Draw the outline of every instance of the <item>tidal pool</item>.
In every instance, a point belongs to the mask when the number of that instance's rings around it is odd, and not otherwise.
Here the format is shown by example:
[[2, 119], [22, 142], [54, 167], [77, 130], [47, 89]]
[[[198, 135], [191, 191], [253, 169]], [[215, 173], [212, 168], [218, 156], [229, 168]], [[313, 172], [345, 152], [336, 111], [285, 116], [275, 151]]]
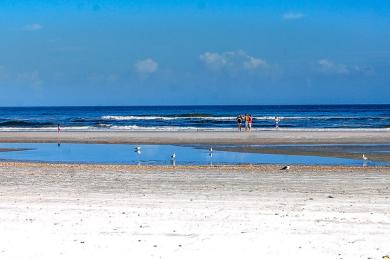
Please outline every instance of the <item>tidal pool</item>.
[[[110, 164], [151, 165], [212, 165], [235, 164], [291, 164], [314, 165], [378, 165], [389, 165], [389, 163], [381, 162], [364, 162], [360, 160], [330, 157], [295, 155], [256, 153], [228, 151], [224, 151], [214, 148], [211, 154], [206, 146], [160, 145], [140, 145], [118, 144], [70, 144], [66, 143], [62, 144], [40, 143], [1, 143], [0, 148], [27, 148], [27, 150], [4, 152], [0, 152], [0, 160], [11, 161], [32, 161], [45, 162], [68, 163], [87, 163]], [[171, 159], [173, 154], [176, 155], [175, 159]], [[139, 151], [135, 148], [139, 146]]]

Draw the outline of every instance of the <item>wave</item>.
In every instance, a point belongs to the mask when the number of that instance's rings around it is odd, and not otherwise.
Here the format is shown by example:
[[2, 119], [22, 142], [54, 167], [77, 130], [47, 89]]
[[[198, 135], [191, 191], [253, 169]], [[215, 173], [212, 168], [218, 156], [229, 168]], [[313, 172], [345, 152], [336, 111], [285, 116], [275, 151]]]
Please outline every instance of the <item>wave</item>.
[[21, 120], [7, 120], [5, 121], [1, 121], [0, 123], [0, 127], [40, 127], [55, 126], [57, 125], [51, 122], [36, 122]]
[[[174, 115], [172, 116], [139, 116], [135, 115], [123, 116], [117, 116], [109, 115], [107, 116], [103, 116], [100, 118], [104, 120], [117, 121], [121, 121], [144, 120], [174, 120], [191, 119], [189, 120], [196, 119], [200, 120], [223, 121], [235, 121], [237, 117], [231, 116], [197, 116], [199, 115], [183, 116], [185, 115], [179, 116]], [[279, 116], [278, 118], [281, 120], [360, 120], [358, 119], [365, 120], [390, 120], [390, 117], [378, 117], [366, 116], [368, 117], [360, 116], [325, 116]], [[275, 120], [275, 116], [253, 116], [253, 120], [271, 120], [271, 121]]]
[[235, 117], [224, 117], [196, 116], [191, 116], [187, 117], [183, 116], [102, 116], [101, 119], [106, 120], [117, 121], [121, 121], [142, 120], [174, 120], [189, 119], [210, 120], [235, 120]]
[[[57, 131], [57, 126], [55, 127], [0, 127], [0, 131], [5, 132], [14, 132], [21, 131], [19, 132], [30, 131], [38, 132], [43, 131], [41, 132], [48, 131]], [[81, 126], [77, 127], [61, 127], [61, 131], [88, 131], [96, 129], [98, 129], [98, 128], [86, 126]]]

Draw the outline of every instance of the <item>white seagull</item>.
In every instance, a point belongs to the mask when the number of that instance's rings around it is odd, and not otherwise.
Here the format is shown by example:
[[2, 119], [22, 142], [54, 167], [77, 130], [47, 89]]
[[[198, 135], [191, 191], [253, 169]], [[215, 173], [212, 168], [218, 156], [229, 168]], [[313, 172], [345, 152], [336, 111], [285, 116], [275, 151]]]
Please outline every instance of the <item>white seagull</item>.
[[171, 155], [171, 159], [174, 160], [176, 158], [176, 154], [174, 153]]
[[210, 154], [211, 153], [213, 152], [213, 148], [211, 146], [209, 149]]
[[140, 151], [141, 149], [141, 147], [140, 146], [136, 146], [135, 149], [135, 150]]
[[368, 159], [364, 153], [362, 156], [362, 158], [364, 161], [368, 160]]

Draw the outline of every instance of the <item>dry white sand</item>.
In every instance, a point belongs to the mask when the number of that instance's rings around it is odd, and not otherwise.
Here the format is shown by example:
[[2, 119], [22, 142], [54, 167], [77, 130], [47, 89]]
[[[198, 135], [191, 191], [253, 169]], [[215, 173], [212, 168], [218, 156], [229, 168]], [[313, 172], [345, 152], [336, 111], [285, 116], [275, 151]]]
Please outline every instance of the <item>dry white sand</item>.
[[0, 259], [204, 259], [379, 259], [390, 254], [390, 168], [312, 167], [294, 167], [288, 172], [278, 170], [279, 166], [233, 167], [150, 167], [75, 165], [58, 165], [2, 162], [0, 166]]
[[85, 143], [133, 143], [156, 144], [258, 144], [292, 144], [296, 143], [305, 144], [343, 144], [366, 143], [371, 144], [386, 143], [390, 143], [390, 129], [376, 130], [321, 130], [323, 131], [285, 130], [281, 129], [277, 130], [247, 132], [217, 131], [192, 131], [170, 132], [151, 131], [147, 132], [135, 131], [92, 131], [70, 132], [42, 132], [23, 131], [11, 132], [0, 132], [0, 142], [62, 142]]

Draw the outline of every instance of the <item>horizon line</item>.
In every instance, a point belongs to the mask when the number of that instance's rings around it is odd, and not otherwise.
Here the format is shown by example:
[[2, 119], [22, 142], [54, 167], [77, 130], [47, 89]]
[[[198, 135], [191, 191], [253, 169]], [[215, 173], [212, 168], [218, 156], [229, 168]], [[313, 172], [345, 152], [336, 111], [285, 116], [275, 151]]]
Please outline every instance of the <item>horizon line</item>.
[[320, 104], [224, 104], [204, 105], [206, 104], [198, 105], [142, 105], [54, 105], [56, 106], [49, 105], [33, 106], [35, 105], [9, 106], [0, 106], [0, 108], [37, 108], [58, 107], [62, 108], [67, 107], [201, 107], [232, 106], [230, 107], [239, 106], [248, 106], [246, 107], [255, 106], [265, 106], [263, 107], [272, 106], [374, 106], [383, 105], [388, 106], [390, 103], [350, 103], [330, 104], [322, 103]]

